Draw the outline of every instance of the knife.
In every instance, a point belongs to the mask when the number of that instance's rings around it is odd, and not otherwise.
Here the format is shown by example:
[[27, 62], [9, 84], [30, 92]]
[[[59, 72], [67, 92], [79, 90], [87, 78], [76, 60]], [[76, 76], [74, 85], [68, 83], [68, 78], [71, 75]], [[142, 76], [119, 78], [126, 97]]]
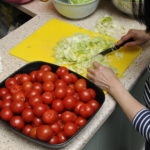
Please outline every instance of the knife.
[[95, 56], [100, 55], [105, 55], [118, 49], [119, 49], [127, 43], [129, 42], [133, 42], [135, 40], [133, 39], [128, 39], [128, 40], [119, 45], [117, 45], [108, 49], [105, 50], [95, 55]]

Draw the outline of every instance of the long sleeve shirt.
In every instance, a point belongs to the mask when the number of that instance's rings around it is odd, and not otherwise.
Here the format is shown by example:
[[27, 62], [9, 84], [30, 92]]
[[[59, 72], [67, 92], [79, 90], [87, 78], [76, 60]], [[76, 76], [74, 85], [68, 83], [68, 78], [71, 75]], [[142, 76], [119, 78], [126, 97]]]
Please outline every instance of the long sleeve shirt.
[[[143, 135], [147, 141], [147, 143], [150, 143], [150, 77], [146, 80], [144, 94], [144, 98], [147, 108], [148, 109], [144, 109], [138, 112], [133, 119], [132, 124], [133, 122], [133, 125], [137, 131]], [[150, 73], [150, 66], [149, 64], [148, 70]]]

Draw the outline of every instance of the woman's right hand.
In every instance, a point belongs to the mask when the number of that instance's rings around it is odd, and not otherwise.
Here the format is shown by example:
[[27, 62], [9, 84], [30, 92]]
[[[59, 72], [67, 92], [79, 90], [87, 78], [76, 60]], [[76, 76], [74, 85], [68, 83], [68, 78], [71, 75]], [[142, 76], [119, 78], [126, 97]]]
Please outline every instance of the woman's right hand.
[[129, 39], [133, 38], [132, 39], [135, 41], [131, 42], [130, 42], [124, 45], [124, 46], [129, 47], [135, 46], [139, 46], [145, 43], [149, 40], [150, 40], [150, 33], [146, 33], [145, 30], [138, 30], [132, 29], [130, 30], [129, 30], [127, 34], [122, 37], [116, 44], [117, 45], [121, 44]]

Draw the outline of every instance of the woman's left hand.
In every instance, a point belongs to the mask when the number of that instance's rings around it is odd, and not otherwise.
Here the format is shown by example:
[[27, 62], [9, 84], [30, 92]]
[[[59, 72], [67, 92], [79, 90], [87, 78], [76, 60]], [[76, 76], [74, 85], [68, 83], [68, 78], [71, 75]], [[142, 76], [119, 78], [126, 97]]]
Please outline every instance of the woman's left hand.
[[112, 70], [112, 69], [109, 68], [99, 64], [96, 62], [93, 63], [94, 68], [88, 68], [88, 72], [90, 73], [87, 74], [88, 78], [90, 78], [96, 85], [104, 90], [107, 90], [111, 95], [113, 91], [113, 90], [115, 87], [116, 86], [120, 86], [121, 84], [120, 80], [118, 78]]
[[109, 68], [101, 65], [96, 62], [93, 63], [94, 68], [89, 68], [88, 70], [89, 72], [88, 77], [99, 87], [103, 89], [108, 91], [114, 98], [114, 100], [118, 103], [129, 119], [131, 121], [132, 121], [134, 117], [140, 110], [145, 109], [146, 109], [146, 107], [139, 103], [124, 87], [121, 83], [120, 81], [112, 70], [112, 69]]

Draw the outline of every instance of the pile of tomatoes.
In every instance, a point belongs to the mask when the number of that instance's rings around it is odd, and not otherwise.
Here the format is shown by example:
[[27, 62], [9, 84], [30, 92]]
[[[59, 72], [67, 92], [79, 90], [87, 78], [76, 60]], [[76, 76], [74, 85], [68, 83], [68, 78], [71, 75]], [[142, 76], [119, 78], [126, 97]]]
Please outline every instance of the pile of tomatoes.
[[9, 78], [5, 81], [5, 87], [0, 88], [0, 118], [10, 123], [11, 126], [19, 130], [24, 134], [29, 136], [40, 140], [45, 141], [51, 144], [59, 144], [64, 142], [75, 134], [81, 127], [85, 125], [88, 119], [101, 105], [95, 100], [96, 94], [93, 88], [88, 88], [87, 85], [86, 80], [82, 78], [78, 78], [74, 73], [70, 73], [68, 69], [62, 66], [57, 69], [56, 72], [53, 72], [51, 66], [47, 65], [42, 65], [39, 70], [34, 70], [28, 74], [25, 73], [21, 74], [17, 74], [13, 77]]

